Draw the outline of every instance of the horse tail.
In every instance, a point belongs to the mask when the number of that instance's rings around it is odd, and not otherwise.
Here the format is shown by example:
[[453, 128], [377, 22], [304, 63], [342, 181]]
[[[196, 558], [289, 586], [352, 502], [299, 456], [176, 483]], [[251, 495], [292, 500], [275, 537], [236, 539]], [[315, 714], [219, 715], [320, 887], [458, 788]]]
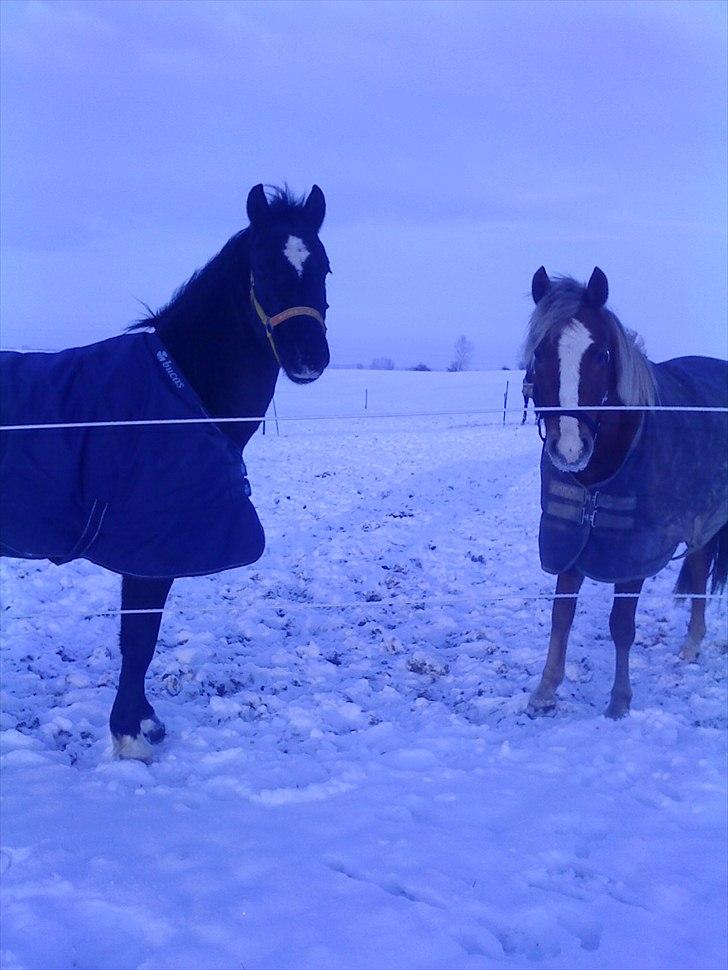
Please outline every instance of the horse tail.
[[722, 592], [726, 585], [728, 578], [728, 523], [725, 523], [713, 539], [711, 541], [712, 547], [711, 566], [712, 573], [711, 584], [711, 593], [718, 593]]
[[[704, 553], [708, 560], [709, 575], [711, 579], [711, 594], [720, 593], [725, 587], [728, 580], [728, 523], [725, 523], [703, 548]], [[688, 557], [686, 556], [681, 567], [674, 590], [675, 595], [688, 595], [693, 592]]]

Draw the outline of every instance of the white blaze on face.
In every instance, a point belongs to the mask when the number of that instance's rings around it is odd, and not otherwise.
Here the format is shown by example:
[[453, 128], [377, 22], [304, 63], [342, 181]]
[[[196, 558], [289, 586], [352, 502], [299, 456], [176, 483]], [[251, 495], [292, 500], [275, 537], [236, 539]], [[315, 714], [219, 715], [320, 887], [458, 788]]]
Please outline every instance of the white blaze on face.
[[[579, 407], [579, 386], [581, 361], [586, 350], [594, 341], [585, 325], [574, 318], [570, 325], [562, 331], [558, 344], [560, 381], [559, 400], [560, 407], [569, 409]], [[583, 447], [579, 433], [579, 424], [576, 418], [562, 415], [559, 419], [560, 436], [557, 447], [563, 458], [570, 463], [576, 462], [582, 453]]]
[[284, 248], [284, 255], [295, 269], [299, 277], [302, 277], [304, 263], [310, 254], [303, 241], [298, 237], [291, 235], [288, 239]]

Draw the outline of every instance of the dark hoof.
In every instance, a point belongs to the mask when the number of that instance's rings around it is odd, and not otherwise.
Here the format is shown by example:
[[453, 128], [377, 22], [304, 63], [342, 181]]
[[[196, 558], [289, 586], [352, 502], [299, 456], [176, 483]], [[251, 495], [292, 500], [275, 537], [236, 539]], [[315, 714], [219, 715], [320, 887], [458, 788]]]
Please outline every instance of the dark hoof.
[[156, 744], [162, 741], [167, 733], [164, 724], [154, 714], [152, 717], [142, 719], [140, 724], [142, 735], [152, 744]]
[[526, 709], [526, 714], [532, 719], [536, 719], [550, 717], [555, 717], [556, 713], [556, 705], [554, 704], [547, 707], [533, 707], [529, 705]]
[[689, 635], [688, 635], [682, 645], [678, 656], [684, 661], [690, 663], [697, 663], [700, 651], [701, 641], [696, 639]]
[[533, 719], [548, 716], [554, 716], [556, 712], [556, 699], [554, 696], [548, 697], [539, 697], [535, 692], [530, 698], [526, 710], [526, 714]]
[[623, 701], [617, 702], [612, 701], [604, 713], [604, 716], [613, 720], [619, 720], [629, 715], [630, 711], [629, 703]]

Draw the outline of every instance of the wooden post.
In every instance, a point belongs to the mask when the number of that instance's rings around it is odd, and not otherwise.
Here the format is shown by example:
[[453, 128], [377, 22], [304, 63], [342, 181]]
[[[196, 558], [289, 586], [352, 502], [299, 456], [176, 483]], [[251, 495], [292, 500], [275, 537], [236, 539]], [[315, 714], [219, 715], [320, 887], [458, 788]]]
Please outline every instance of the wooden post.
[[277, 436], [280, 436], [280, 431], [275, 400], [273, 397], [272, 402], [273, 408], [276, 427]]
[[365, 395], [364, 410], [368, 410], [368, 389], [365, 389]]
[[506, 422], [507, 405], [509, 388], [509, 380], [507, 380], [504, 394], [503, 413], [503, 426], [505, 426]]

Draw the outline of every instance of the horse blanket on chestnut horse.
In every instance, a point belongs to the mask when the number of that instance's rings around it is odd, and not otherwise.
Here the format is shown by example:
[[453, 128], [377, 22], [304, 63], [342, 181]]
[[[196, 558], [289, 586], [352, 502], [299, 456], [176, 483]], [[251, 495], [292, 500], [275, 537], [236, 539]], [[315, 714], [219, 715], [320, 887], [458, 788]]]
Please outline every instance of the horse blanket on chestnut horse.
[[[646, 412], [624, 463], [610, 479], [587, 488], [572, 475], [556, 469], [543, 450], [541, 461], [541, 516], [539, 547], [542, 568], [553, 575], [571, 569], [595, 580], [613, 583], [653, 576], [669, 562], [682, 542], [690, 552], [705, 545], [728, 520], [728, 413], [711, 412]], [[658, 394], [658, 406], [728, 407], [728, 362], [704, 357], [684, 357], [653, 365]]]

